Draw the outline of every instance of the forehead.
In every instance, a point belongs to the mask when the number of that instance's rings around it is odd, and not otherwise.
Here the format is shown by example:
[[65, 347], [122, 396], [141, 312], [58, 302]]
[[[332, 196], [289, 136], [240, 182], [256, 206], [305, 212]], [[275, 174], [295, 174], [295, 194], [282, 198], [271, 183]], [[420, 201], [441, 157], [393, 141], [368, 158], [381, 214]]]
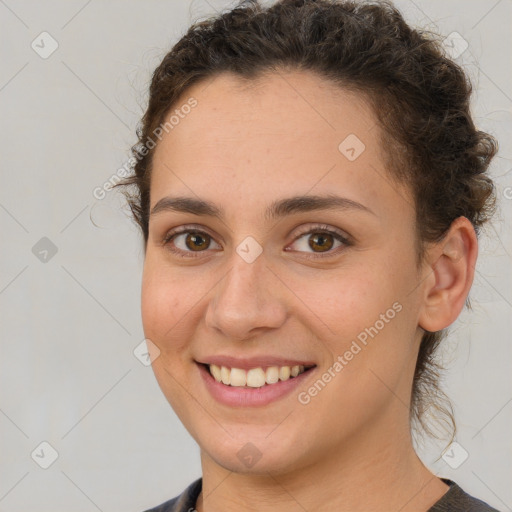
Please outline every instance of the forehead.
[[203, 197], [213, 195], [217, 198], [230, 194], [250, 194], [256, 200], [278, 195], [280, 191], [304, 193], [315, 187], [315, 193], [341, 187], [358, 194], [366, 191], [368, 197], [386, 174], [379, 127], [374, 113], [365, 96], [332, 83], [311, 72], [269, 72], [251, 81], [226, 72], [203, 81], [187, 89], [171, 110], [168, 117], [192, 98], [197, 102], [196, 106], [180, 116], [180, 121], [162, 139], [155, 150], [151, 183], [151, 204], [155, 204], [159, 197], [170, 192], [192, 192]]
[[202, 81], [187, 89], [172, 108], [170, 114], [193, 97], [198, 104], [172, 131], [175, 144], [195, 146], [201, 140], [201, 147], [238, 145], [244, 142], [258, 150], [264, 144], [269, 150], [287, 144], [311, 142], [308, 146], [317, 145], [323, 141], [325, 147], [338, 148], [336, 142], [349, 134], [360, 135], [371, 147], [377, 144], [376, 118], [364, 95], [341, 87], [311, 72], [300, 71], [288, 72], [268, 72], [253, 79], [248, 79], [226, 72]]

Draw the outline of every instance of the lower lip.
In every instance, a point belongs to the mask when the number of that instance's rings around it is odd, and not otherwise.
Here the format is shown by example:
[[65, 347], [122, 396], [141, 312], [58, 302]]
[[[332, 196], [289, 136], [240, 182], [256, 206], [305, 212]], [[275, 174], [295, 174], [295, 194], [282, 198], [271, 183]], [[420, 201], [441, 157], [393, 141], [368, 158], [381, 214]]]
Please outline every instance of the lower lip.
[[219, 402], [228, 406], [237, 407], [264, 406], [289, 394], [303, 383], [314, 371], [316, 367], [309, 369], [296, 377], [292, 377], [285, 381], [279, 381], [275, 384], [265, 385], [259, 388], [241, 387], [230, 386], [216, 381], [204, 365], [197, 363], [199, 367], [200, 373], [210, 394]]

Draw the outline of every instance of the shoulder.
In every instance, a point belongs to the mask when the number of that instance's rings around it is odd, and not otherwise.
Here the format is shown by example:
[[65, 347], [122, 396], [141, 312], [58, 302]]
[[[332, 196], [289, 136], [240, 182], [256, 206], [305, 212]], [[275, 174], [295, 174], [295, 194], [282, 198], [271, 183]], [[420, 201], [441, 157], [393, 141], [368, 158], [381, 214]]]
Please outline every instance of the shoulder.
[[153, 508], [149, 509], [143, 512], [195, 512], [195, 506], [197, 498], [201, 492], [202, 484], [202, 478], [199, 478], [191, 484], [179, 495]]
[[449, 490], [430, 508], [428, 512], [500, 512], [486, 503], [468, 494], [454, 482], [448, 479], [441, 479], [449, 486]]

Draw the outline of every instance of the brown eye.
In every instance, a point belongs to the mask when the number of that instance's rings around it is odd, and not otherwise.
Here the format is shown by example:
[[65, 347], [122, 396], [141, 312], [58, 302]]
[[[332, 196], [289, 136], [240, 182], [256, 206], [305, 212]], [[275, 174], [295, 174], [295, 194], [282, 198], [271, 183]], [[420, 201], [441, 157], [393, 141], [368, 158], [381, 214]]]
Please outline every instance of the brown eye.
[[220, 245], [207, 233], [189, 228], [190, 229], [183, 229], [177, 232], [175, 231], [168, 234], [163, 241], [163, 245], [170, 251], [180, 257], [189, 257], [198, 256], [202, 253], [208, 254], [210, 249], [221, 249]]
[[185, 239], [185, 243], [187, 247], [193, 251], [200, 251], [208, 248], [210, 244], [210, 239], [209, 235], [205, 234], [197, 233], [189, 233]]
[[341, 232], [337, 231], [327, 225], [322, 224], [314, 227], [303, 233], [294, 240], [293, 244], [286, 249], [294, 252], [303, 253], [304, 257], [309, 258], [335, 256], [353, 244], [348, 237]]
[[317, 252], [322, 252], [330, 250], [334, 244], [333, 235], [328, 234], [324, 233], [314, 233], [309, 238], [308, 243], [311, 248]]

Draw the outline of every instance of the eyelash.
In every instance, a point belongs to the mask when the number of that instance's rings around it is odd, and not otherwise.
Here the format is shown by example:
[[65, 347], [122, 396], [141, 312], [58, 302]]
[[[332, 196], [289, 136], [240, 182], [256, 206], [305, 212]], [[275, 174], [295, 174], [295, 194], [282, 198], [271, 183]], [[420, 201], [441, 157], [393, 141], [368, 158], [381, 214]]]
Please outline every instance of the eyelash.
[[[206, 251], [185, 251], [176, 248], [172, 248], [171, 243], [174, 239], [176, 237], [182, 234], [191, 233], [202, 235], [206, 235], [213, 239], [213, 237], [207, 232], [197, 229], [193, 226], [183, 226], [181, 229], [167, 233], [162, 243], [169, 251], [181, 257], [190, 258], [200, 257], [201, 253]], [[327, 234], [332, 235], [335, 239], [343, 244], [347, 247], [353, 245], [350, 239], [339, 232], [326, 225], [322, 224], [321, 225], [317, 225], [304, 232], [297, 235], [292, 244], [304, 236], [314, 234]], [[306, 258], [311, 259], [325, 258], [337, 253], [339, 248], [331, 250], [329, 250], [324, 253], [306, 253]]]

